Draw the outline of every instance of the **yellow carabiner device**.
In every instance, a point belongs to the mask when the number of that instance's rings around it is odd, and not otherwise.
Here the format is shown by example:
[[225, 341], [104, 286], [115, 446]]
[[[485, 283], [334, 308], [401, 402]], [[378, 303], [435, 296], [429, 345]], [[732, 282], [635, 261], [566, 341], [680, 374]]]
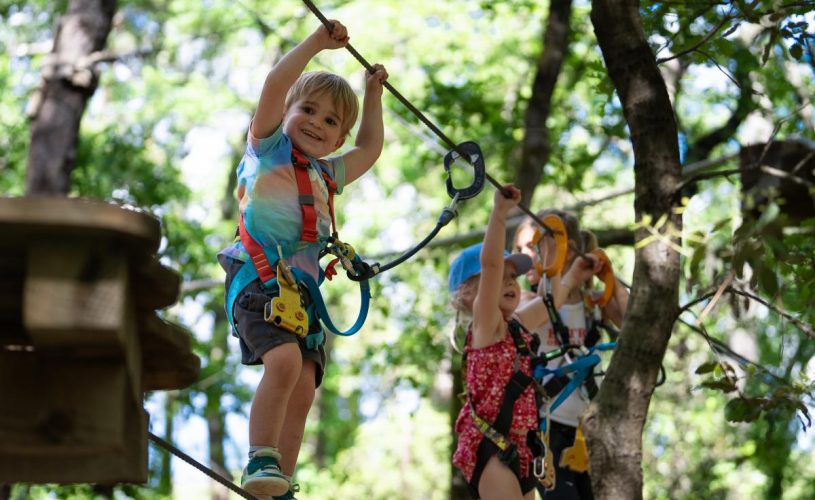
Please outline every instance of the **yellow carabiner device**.
[[264, 317], [265, 321], [272, 323], [302, 338], [308, 334], [308, 317], [304, 308], [298, 286], [290, 270], [282, 258], [278, 261], [277, 276], [279, 288], [279, 295], [266, 304], [264, 310]]
[[544, 224], [552, 230], [555, 243], [555, 255], [552, 263], [548, 266], [544, 266], [543, 258], [540, 252], [540, 244], [543, 234], [540, 229], [537, 229], [533, 237], [532, 242], [536, 249], [538, 254], [538, 258], [535, 266], [537, 271], [540, 276], [546, 275], [549, 279], [561, 273], [565, 265], [568, 251], [568, 236], [565, 227], [561, 218], [554, 214], [550, 214], [543, 218]]
[[588, 452], [584, 436], [582, 430], [582, 425], [578, 425], [576, 432], [575, 439], [573, 446], [564, 449], [560, 458], [559, 466], [562, 468], [567, 468], [577, 473], [583, 473], [588, 471], [589, 462], [588, 459]]
[[610, 300], [615, 290], [616, 281], [610, 261], [607, 255], [603, 250], [598, 248], [590, 252], [599, 259], [603, 266], [598, 276], [604, 284], [604, 289], [602, 295], [596, 299], [590, 296], [587, 300], [591, 306], [599, 305], [600, 307], [604, 307]]

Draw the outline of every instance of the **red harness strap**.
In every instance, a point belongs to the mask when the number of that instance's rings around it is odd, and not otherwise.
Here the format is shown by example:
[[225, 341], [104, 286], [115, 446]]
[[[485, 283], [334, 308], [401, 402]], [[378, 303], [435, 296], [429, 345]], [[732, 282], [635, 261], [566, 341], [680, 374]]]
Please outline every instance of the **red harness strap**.
[[298, 189], [302, 220], [301, 231], [301, 240], [312, 243], [317, 241], [318, 232], [316, 227], [317, 219], [317, 214], [314, 205], [314, 197], [308, 172], [309, 160], [300, 152], [292, 147], [291, 158]]
[[[316, 242], [318, 237], [317, 224], [317, 214], [314, 205], [314, 197], [308, 172], [309, 161], [301, 152], [294, 148], [292, 148], [291, 158], [299, 193], [299, 201], [301, 208], [302, 221], [301, 232], [301, 241]], [[328, 189], [328, 207], [331, 220], [333, 234], [336, 234], [336, 225], [333, 207], [333, 198], [337, 188], [336, 182], [321, 167], [320, 172]]]
[[[291, 158], [297, 184], [299, 196], [298, 200], [301, 208], [302, 222], [300, 240], [313, 243], [318, 241], [317, 214], [314, 204], [314, 196], [308, 171], [309, 161], [298, 149], [292, 148]], [[274, 278], [277, 271], [271, 266], [261, 245], [250, 235], [245, 226], [242, 214], [239, 219], [239, 233], [241, 241], [252, 261], [262, 282], [264, 283]], [[337, 188], [336, 182], [324, 171], [320, 169], [321, 174], [329, 192], [328, 205], [333, 234], [336, 234], [336, 225], [333, 207], [333, 198]]]
[[249, 233], [245, 227], [243, 214], [240, 215], [239, 222], [239, 233], [241, 241], [244, 247], [249, 255], [261, 281], [261, 283], [265, 283], [272, 279], [276, 276], [276, 271], [271, 266], [261, 246]]

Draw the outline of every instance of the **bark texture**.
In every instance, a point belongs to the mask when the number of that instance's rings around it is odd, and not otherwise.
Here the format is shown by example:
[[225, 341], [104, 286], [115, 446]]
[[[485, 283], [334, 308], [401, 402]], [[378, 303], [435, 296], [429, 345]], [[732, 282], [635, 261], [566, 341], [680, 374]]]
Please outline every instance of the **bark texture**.
[[30, 195], [35, 194], [66, 195], [69, 190], [71, 173], [75, 166], [80, 123], [87, 102], [97, 87], [97, 77], [94, 58], [105, 46], [116, 8], [116, 0], [70, 0], [67, 12], [59, 20], [52, 52], [43, 64], [41, 87], [33, 94], [28, 116], [32, 118], [29, 156], [27, 166], [26, 192]]
[[[659, 237], [636, 249], [632, 293], [619, 341], [600, 391], [583, 419], [590, 453], [591, 475], [596, 499], [642, 499], [642, 432], [659, 370], [678, 310], [679, 255], [674, 246], [680, 242], [681, 218], [674, 210], [675, 194], [681, 180], [676, 123], [666, 87], [642, 29], [637, 0], [593, 0], [591, 18], [607, 69], [622, 104], [631, 135], [635, 159], [635, 217], [644, 226], [635, 233], [638, 243], [651, 234], [646, 227], [658, 227]], [[660, 226], [657, 222], [664, 216], [667, 220]]]
[[545, 165], [548, 161], [551, 151], [551, 146], [546, 122], [550, 114], [552, 97], [567, 50], [570, 30], [571, 0], [552, 0], [544, 35], [544, 47], [537, 64], [537, 69], [525, 117], [525, 135], [522, 147], [522, 157], [516, 176], [515, 184], [522, 192], [522, 203], [528, 207], [536, 187], [540, 183]]

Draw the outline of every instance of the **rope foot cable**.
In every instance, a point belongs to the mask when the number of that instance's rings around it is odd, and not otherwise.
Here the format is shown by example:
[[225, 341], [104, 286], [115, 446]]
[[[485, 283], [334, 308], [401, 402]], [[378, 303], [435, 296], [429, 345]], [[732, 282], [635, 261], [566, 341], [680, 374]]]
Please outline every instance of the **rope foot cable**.
[[181, 459], [187, 463], [205, 474], [222, 485], [244, 498], [251, 500], [259, 500], [258, 498], [230, 481], [211, 469], [198, 462], [194, 459], [167, 441], [157, 436], [151, 432], [148, 432], [148, 439], [156, 445], [162, 448]]

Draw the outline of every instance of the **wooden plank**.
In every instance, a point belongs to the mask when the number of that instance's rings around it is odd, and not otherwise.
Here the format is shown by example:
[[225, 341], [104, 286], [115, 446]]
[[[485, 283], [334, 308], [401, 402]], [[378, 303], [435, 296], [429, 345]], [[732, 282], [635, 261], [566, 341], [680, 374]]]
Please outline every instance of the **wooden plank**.
[[162, 265], [156, 259], [150, 259], [139, 263], [135, 263], [132, 267], [133, 271], [132, 278], [134, 300], [138, 309], [145, 310], [151, 310], [160, 309], [172, 305], [177, 301], [180, 289], [181, 279], [178, 273]]
[[[0, 454], [24, 454], [43, 455], [54, 452], [74, 454], [89, 454], [123, 448], [125, 441], [125, 410], [134, 399], [126, 367], [121, 360], [71, 360], [47, 355], [36, 352], [0, 352], [0, 427]], [[140, 404], [140, 397], [135, 401]]]
[[29, 249], [27, 263], [27, 274], [23, 292], [23, 324], [36, 347], [50, 349], [62, 346], [92, 346], [123, 347], [122, 330], [128, 293], [128, 266], [126, 255], [109, 251], [108, 247], [93, 247], [86, 242], [64, 242], [58, 246], [48, 245], [41, 241], [35, 241]]
[[148, 452], [147, 448], [148, 414], [133, 402], [125, 414], [126, 420], [124, 429], [127, 439], [123, 447], [92, 453], [79, 453], [67, 447], [52, 448], [43, 453], [33, 453], [29, 450], [11, 454], [0, 451], [0, 483], [58, 483], [62, 484], [79, 483], [111, 484], [122, 483], [146, 483], [148, 479]]
[[23, 327], [21, 310], [23, 285], [25, 273], [25, 252], [20, 249], [7, 246], [0, 246], [0, 346], [7, 346], [12, 345], [17, 346], [31, 343]]
[[47, 235], [53, 245], [66, 240], [92, 238], [101, 234], [106, 237], [115, 236], [120, 240], [125, 242], [125, 250], [131, 252], [152, 255], [157, 252], [161, 236], [159, 220], [146, 213], [95, 200], [42, 196], [44, 197], [0, 198], [0, 228], [5, 243], [16, 244], [24, 242], [33, 235]]
[[139, 326], [142, 354], [142, 382], [144, 391], [158, 390], [181, 389], [187, 387], [196, 381], [200, 374], [200, 359], [191, 351], [191, 333], [173, 324], [165, 322], [153, 314], [140, 316]]

